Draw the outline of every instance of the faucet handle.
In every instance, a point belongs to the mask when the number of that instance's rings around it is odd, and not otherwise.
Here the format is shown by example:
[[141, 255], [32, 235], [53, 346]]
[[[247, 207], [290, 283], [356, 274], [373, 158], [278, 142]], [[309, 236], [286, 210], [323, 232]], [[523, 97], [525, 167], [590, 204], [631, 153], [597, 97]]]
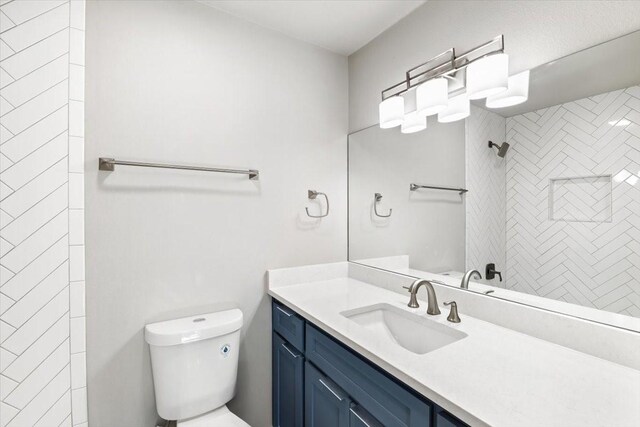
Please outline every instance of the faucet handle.
[[459, 323], [462, 321], [461, 320], [458, 313], [456, 301], [449, 301], [442, 303], [446, 306], [451, 306], [450, 312], [447, 318], [447, 320], [453, 323]]

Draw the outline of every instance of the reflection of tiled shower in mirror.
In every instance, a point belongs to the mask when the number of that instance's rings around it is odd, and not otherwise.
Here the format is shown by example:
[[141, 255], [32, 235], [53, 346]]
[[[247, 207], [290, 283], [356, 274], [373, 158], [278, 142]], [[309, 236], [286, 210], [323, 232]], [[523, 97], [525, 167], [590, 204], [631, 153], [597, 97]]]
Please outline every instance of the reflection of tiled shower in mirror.
[[[628, 315], [640, 316], [640, 153], [640, 85], [626, 88], [507, 118], [505, 139], [511, 147], [504, 163], [504, 182], [495, 179], [501, 173], [494, 160], [483, 166], [478, 157], [483, 151], [467, 149], [467, 180], [470, 188], [475, 180], [483, 180], [493, 194], [504, 188], [504, 228], [499, 227], [500, 221], [487, 219], [500, 213], [481, 208], [482, 201], [472, 197], [475, 191], [470, 191], [467, 209], [467, 265], [483, 266], [484, 259], [499, 256], [486, 254], [487, 245], [477, 239], [500, 243], [504, 232], [506, 288]], [[491, 120], [486, 114], [471, 114], [468, 126], [489, 129], [477, 120]], [[479, 235], [475, 227], [468, 226], [483, 221], [491, 223]], [[503, 202], [497, 195], [493, 201], [500, 207]], [[488, 171], [492, 178], [479, 178]], [[485, 150], [486, 146], [479, 141], [475, 144]]]

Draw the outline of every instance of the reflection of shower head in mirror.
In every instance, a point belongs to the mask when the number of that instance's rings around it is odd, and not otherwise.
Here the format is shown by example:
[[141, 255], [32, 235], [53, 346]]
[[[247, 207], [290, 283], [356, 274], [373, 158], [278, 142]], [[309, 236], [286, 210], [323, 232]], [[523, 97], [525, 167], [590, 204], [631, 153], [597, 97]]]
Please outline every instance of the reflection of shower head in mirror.
[[495, 147], [499, 150], [498, 151], [497, 155], [502, 158], [504, 158], [510, 146], [507, 142], [503, 142], [503, 144], [501, 145], [496, 144], [489, 140], [488, 144], [489, 148]]

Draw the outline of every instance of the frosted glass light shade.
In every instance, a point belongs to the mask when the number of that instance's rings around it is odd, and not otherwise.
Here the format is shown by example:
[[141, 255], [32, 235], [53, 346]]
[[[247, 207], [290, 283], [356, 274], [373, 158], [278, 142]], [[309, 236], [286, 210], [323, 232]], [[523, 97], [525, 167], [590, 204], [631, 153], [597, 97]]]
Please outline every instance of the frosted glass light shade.
[[508, 88], [506, 91], [487, 97], [486, 106], [490, 108], [503, 108], [523, 103], [528, 100], [529, 84], [529, 70], [509, 77], [508, 82]]
[[417, 113], [424, 117], [438, 113], [446, 108], [448, 103], [448, 82], [446, 78], [435, 78], [424, 83], [417, 88], [416, 95]]
[[426, 129], [427, 125], [426, 116], [421, 116], [416, 111], [406, 114], [404, 120], [401, 126], [401, 132], [406, 134], [420, 131]]
[[463, 119], [470, 115], [470, 102], [468, 97], [466, 93], [464, 93], [451, 98], [450, 97], [447, 108], [438, 114], [438, 121], [442, 123], [447, 123]]
[[382, 101], [379, 105], [379, 118], [380, 128], [386, 129], [395, 127], [402, 124], [404, 120], [404, 98], [400, 96], [395, 96]]
[[507, 90], [508, 84], [508, 54], [496, 54], [481, 59], [469, 65], [466, 72], [467, 82], [466, 88], [469, 99], [481, 99]]

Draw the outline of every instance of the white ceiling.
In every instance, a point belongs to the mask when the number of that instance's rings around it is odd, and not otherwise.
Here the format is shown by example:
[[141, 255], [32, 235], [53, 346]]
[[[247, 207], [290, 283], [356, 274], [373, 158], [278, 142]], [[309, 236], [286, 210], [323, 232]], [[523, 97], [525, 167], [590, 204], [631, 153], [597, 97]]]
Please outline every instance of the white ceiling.
[[286, 35], [327, 49], [343, 55], [350, 55], [362, 47], [425, 2], [426, 0], [262, 0], [197, 0], [203, 3], [264, 27], [280, 32]]

